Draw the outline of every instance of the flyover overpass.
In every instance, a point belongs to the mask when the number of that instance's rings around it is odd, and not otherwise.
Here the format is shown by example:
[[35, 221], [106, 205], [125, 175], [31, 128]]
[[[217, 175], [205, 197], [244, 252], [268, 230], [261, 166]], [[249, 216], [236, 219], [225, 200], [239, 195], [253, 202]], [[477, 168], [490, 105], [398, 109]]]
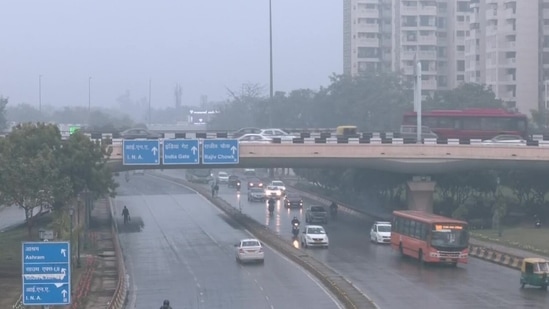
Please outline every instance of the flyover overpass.
[[[197, 168], [257, 168], [261, 167], [274, 168], [319, 168], [332, 167], [365, 168], [402, 173], [414, 176], [407, 186], [408, 208], [432, 212], [435, 183], [429, 179], [431, 175], [471, 170], [488, 169], [521, 169], [541, 171], [549, 171], [549, 140], [529, 141], [527, 146], [493, 145], [483, 145], [479, 139], [470, 141], [425, 139], [422, 144], [409, 144], [400, 138], [385, 139], [376, 137], [343, 139], [333, 138], [298, 138], [288, 141], [277, 140], [270, 144], [239, 144], [239, 162], [235, 164], [202, 164], [164, 165], [161, 151], [159, 165], [123, 165], [123, 140], [112, 140], [109, 165], [113, 171], [125, 171], [135, 169], [174, 169]], [[164, 140], [160, 140], [161, 146]]]

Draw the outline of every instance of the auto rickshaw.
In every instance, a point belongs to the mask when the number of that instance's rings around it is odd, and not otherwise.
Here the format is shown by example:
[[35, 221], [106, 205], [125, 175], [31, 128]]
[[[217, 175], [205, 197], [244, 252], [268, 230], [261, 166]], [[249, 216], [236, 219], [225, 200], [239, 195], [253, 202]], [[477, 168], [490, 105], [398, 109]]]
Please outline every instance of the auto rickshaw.
[[520, 280], [521, 288], [523, 288], [527, 285], [538, 287], [542, 289], [547, 290], [549, 283], [549, 263], [547, 260], [540, 258], [526, 258], [522, 260], [521, 271], [521, 276]]
[[357, 131], [357, 126], [353, 126], [347, 125], [345, 126], [338, 126], [336, 129], [336, 137], [341, 138], [358, 138], [361, 136], [360, 135]]

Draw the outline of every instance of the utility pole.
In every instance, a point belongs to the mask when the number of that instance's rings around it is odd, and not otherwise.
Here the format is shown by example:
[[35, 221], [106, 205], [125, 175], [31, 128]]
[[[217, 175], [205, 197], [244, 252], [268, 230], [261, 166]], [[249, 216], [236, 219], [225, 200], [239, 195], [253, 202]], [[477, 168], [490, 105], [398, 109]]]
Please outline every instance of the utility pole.
[[271, 0], [269, 0], [269, 41], [270, 63], [270, 92], [269, 109], [268, 107], [269, 115], [269, 123], [272, 128], [273, 125], [273, 121], [272, 123], [273, 118], [272, 114], [273, 110], [273, 58], [272, 37], [272, 11]]
[[39, 112], [41, 112], [41, 105], [42, 107], [41, 100], [41, 80], [42, 76], [40, 73], [39, 78]]
[[149, 88], [148, 105], [148, 121], [149, 127], [151, 124], [151, 99], [152, 85], [152, 81], [153, 80], [149, 79]]

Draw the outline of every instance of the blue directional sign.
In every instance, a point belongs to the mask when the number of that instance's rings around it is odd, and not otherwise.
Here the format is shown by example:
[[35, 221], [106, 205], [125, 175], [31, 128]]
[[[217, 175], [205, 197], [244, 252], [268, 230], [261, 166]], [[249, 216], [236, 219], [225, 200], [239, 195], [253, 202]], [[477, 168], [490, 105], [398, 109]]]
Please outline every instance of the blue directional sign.
[[160, 165], [160, 149], [158, 140], [123, 140], [123, 165]]
[[176, 139], [172, 139], [168, 140], [164, 140], [163, 145], [163, 164], [168, 165], [195, 164], [199, 164], [199, 144], [198, 140]]
[[239, 145], [238, 140], [234, 139], [212, 139], [210, 140], [204, 140], [202, 150], [202, 164], [239, 164]]
[[70, 264], [70, 246], [69, 242], [23, 242], [22, 247], [22, 280], [23, 292], [22, 299], [24, 305], [43, 306], [69, 305], [71, 301], [71, 292], [70, 277], [71, 273]]

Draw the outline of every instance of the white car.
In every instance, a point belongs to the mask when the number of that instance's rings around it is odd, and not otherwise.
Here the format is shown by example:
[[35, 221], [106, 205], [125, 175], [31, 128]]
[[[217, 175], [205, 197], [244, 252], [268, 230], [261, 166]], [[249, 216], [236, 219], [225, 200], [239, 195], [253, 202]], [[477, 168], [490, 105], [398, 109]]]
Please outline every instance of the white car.
[[251, 168], [247, 168], [245, 169], [244, 170], [244, 175], [251, 176], [255, 176], [256, 174], [256, 173], [255, 169]]
[[329, 239], [325, 230], [322, 226], [316, 225], [306, 225], [301, 235], [301, 245], [306, 248], [310, 246], [319, 246], [323, 247], [328, 248], [329, 244]]
[[391, 222], [377, 221], [372, 225], [372, 227], [370, 231], [370, 239], [372, 242], [379, 243], [390, 243], [391, 241]]
[[279, 138], [282, 140], [293, 140], [294, 138], [298, 138], [298, 136], [292, 135], [280, 129], [276, 129], [272, 128], [273, 129], [262, 129], [260, 133], [258, 133], [262, 135], [272, 139], [275, 138]]
[[267, 144], [272, 143], [272, 138], [259, 134], [246, 134], [238, 138], [238, 142], [242, 144]]
[[285, 182], [283, 182], [279, 180], [274, 180], [268, 185], [271, 186], [276, 187], [280, 189], [284, 193], [286, 191], [286, 187], [284, 183]]
[[256, 261], [262, 263], [264, 262], [264, 252], [263, 247], [260, 241], [256, 239], [243, 239], [238, 242], [240, 243], [235, 244], [235, 253], [237, 262], [243, 263], [241, 262]]
[[501, 134], [503, 135], [498, 135], [491, 139], [482, 141], [483, 146], [484, 145], [498, 145], [519, 146], [526, 146], [527, 142], [522, 137], [518, 135], [506, 134]]
[[135, 175], [144, 175], [145, 173], [145, 171], [143, 170], [134, 170], [133, 173]]
[[283, 194], [283, 192], [279, 187], [270, 185], [266, 187], [265, 191], [265, 195], [267, 198], [271, 198], [272, 197], [278, 199], [282, 198]]
[[227, 172], [221, 171], [219, 173], [218, 171], [217, 179], [219, 183], [228, 183], [229, 178], [229, 174]]

